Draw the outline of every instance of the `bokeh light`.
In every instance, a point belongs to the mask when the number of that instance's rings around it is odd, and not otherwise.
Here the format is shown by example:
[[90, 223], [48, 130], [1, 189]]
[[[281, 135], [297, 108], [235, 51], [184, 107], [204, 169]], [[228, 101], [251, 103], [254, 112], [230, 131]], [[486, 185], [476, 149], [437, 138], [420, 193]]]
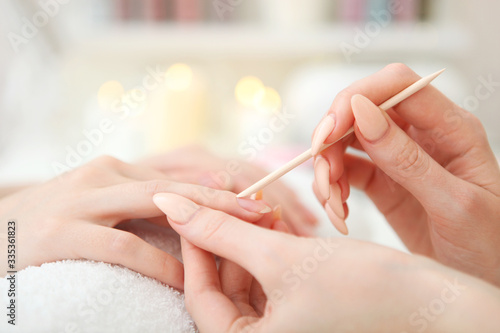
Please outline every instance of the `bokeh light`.
[[117, 81], [109, 81], [100, 86], [98, 93], [98, 102], [100, 107], [104, 110], [110, 110], [113, 108], [113, 104], [120, 100], [124, 94], [124, 89], [121, 83]]
[[239, 80], [235, 88], [235, 95], [238, 102], [247, 107], [255, 106], [258, 101], [263, 98], [263, 96], [265, 93], [265, 88], [261, 80], [253, 76], [246, 76]]
[[280, 109], [281, 105], [281, 98], [277, 91], [270, 87], [264, 87], [264, 93], [260, 94], [256, 98], [255, 103], [255, 107], [260, 111], [265, 113], [269, 113], [276, 112]]
[[168, 88], [174, 91], [183, 91], [187, 89], [191, 85], [193, 77], [193, 72], [190, 66], [183, 63], [176, 63], [169, 68], [165, 74], [166, 84]]

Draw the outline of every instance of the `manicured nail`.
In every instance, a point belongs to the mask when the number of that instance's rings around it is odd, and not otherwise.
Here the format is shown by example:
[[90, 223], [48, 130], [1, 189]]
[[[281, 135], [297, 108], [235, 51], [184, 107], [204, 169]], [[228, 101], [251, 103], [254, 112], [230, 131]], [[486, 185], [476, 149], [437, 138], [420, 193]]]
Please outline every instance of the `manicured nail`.
[[282, 220], [282, 210], [281, 205], [278, 205], [273, 208], [273, 220]]
[[347, 235], [348, 234], [348, 230], [344, 219], [342, 219], [335, 214], [331, 208], [330, 205], [326, 204], [324, 208], [330, 220], [337, 230], [341, 233], [345, 235]]
[[324, 157], [319, 155], [315, 159], [314, 170], [315, 180], [318, 187], [318, 191], [319, 191], [324, 200], [328, 200], [330, 196], [330, 166], [328, 162]]
[[261, 214], [265, 214], [270, 212], [272, 211], [271, 207], [270, 207], [262, 201], [260, 200], [256, 200], [245, 198], [237, 198], [237, 201], [240, 206], [246, 210], [252, 212]]
[[254, 198], [252, 199], [257, 200], [262, 200], [263, 198], [263, 190], [260, 190], [254, 194]]
[[156, 205], [167, 215], [168, 220], [180, 224], [184, 224], [188, 222], [192, 217], [200, 208], [199, 206], [190, 200], [183, 197], [179, 195], [170, 193], [162, 193], [154, 195], [153, 200]]
[[387, 131], [389, 127], [387, 120], [380, 109], [367, 98], [358, 94], [352, 97], [351, 104], [356, 123], [364, 138], [369, 141], [375, 141], [381, 138]]
[[340, 186], [337, 182], [332, 184], [331, 184], [329, 188], [330, 192], [330, 197], [327, 201], [329, 206], [331, 207], [333, 211], [340, 219], [344, 219], [345, 218], [345, 214], [343, 206], [343, 204], [341, 196], [341, 190]]
[[312, 140], [311, 152], [313, 156], [319, 154], [321, 147], [326, 139], [331, 133], [335, 127], [335, 118], [334, 114], [329, 114], [323, 118], [317, 128]]

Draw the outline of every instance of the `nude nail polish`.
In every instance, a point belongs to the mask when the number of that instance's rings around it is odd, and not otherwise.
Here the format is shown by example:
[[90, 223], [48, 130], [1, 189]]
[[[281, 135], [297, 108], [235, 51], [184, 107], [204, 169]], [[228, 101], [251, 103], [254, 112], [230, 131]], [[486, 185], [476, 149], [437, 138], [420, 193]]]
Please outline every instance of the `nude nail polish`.
[[381, 138], [386, 133], [389, 128], [388, 122], [384, 115], [382, 110], [374, 104], [367, 98], [358, 94], [352, 97], [351, 104], [356, 123], [361, 133], [366, 140], [371, 141], [375, 141]]
[[340, 186], [337, 182], [332, 184], [329, 187], [330, 193], [330, 197], [327, 201], [328, 205], [331, 207], [333, 211], [339, 218], [343, 219], [345, 218], [345, 214], [343, 206], [343, 204], [341, 196], [341, 190]]
[[336, 229], [341, 233], [345, 235], [347, 235], [348, 234], [348, 230], [344, 219], [342, 219], [338, 216], [333, 211], [329, 204], [327, 203], [324, 208], [330, 220]]
[[200, 208], [197, 204], [188, 199], [176, 194], [170, 193], [159, 193], [161, 194], [156, 194], [153, 198], [154, 203], [166, 214], [168, 220], [180, 224], [185, 224], [189, 222], [193, 216]]
[[263, 198], [263, 190], [260, 190], [256, 193], [255, 194], [254, 200], [262, 200]]
[[281, 205], [278, 205], [273, 208], [273, 220], [282, 220], [282, 210]]
[[245, 198], [237, 198], [237, 201], [240, 206], [246, 210], [250, 212], [262, 214], [264, 214], [268, 213], [272, 211], [271, 207], [270, 207], [262, 201], [260, 200], [256, 200]]
[[327, 160], [323, 156], [319, 155], [315, 158], [314, 168], [316, 185], [321, 196], [326, 200], [330, 199], [330, 166]]
[[328, 136], [331, 134], [335, 127], [335, 114], [329, 114], [323, 118], [317, 128], [312, 140], [311, 150], [312, 156], [317, 155], [320, 151], [321, 147]]

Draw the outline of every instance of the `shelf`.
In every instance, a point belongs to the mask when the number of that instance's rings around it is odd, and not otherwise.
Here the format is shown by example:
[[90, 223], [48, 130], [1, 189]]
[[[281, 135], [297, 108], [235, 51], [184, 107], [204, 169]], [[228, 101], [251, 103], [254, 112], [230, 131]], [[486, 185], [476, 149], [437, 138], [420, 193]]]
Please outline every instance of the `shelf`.
[[139, 58], [155, 56], [170, 57], [227, 58], [272, 58], [289, 59], [325, 55], [343, 55], [340, 46], [343, 42], [361, 49], [359, 56], [374, 56], [394, 53], [410, 55], [415, 54], [419, 55], [430, 54], [437, 56], [455, 56], [465, 51], [470, 45], [470, 37], [460, 26], [443, 26], [418, 24], [413, 26], [405, 25], [393, 25], [381, 29], [379, 34], [369, 39], [369, 43], [355, 45], [355, 38], [360, 34], [360, 30], [347, 25], [337, 25], [307, 30], [279, 30], [258, 26], [228, 25], [192, 25], [184, 26], [162, 25], [153, 26], [143, 25], [130, 25], [103, 29], [90, 33], [73, 44], [69, 49], [81, 56], [93, 57], [114, 56]]

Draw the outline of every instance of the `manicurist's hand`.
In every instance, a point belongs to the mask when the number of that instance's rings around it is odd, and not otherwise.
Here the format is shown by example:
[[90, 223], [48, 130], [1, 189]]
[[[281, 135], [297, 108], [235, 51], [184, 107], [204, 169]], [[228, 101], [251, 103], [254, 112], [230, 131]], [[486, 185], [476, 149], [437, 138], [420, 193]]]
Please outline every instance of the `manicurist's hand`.
[[[257, 181], [266, 176], [267, 172], [255, 165], [241, 160], [227, 160], [217, 157], [201, 147], [195, 146], [189, 146], [144, 160], [140, 164], [159, 170], [176, 181], [195, 184], [239, 193]], [[302, 204], [296, 194], [279, 180], [265, 187], [263, 199], [272, 206], [281, 205], [283, 209], [283, 219], [288, 225], [293, 233], [304, 236], [311, 236], [317, 223], [315, 216]]]
[[[143, 274], [157, 279], [179, 289], [183, 289], [183, 268], [180, 262], [168, 254], [154, 247], [133, 234], [113, 228], [121, 222], [133, 219], [146, 219], [162, 225], [168, 226], [165, 216], [152, 202], [153, 194], [160, 192], [168, 192], [180, 194], [202, 204], [226, 211], [248, 221], [255, 221], [261, 218], [261, 211], [266, 212], [271, 210], [263, 201], [245, 200], [245, 210], [237, 201], [234, 193], [166, 180], [163, 174], [147, 167], [130, 165], [110, 157], [102, 157], [42, 185], [34, 186], [6, 197], [0, 200], [1, 248], [7, 250], [7, 223], [14, 219], [16, 223], [16, 256], [15, 269], [19, 270], [28, 266], [65, 259], [89, 259], [122, 265]], [[2, 276], [9, 270], [5, 266], [8, 262], [2, 259]]]
[[[287, 227], [279, 219], [272, 219], [268, 213], [256, 225], [247, 223], [225, 213], [201, 206], [177, 194], [156, 194], [153, 201], [165, 212], [173, 228], [181, 235], [183, 260], [185, 269], [185, 288], [186, 306], [201, 332], [411, 332], [415, 331], [438, 332], [497, 332], [500, 327], [498, 316], [500, 309], [500, 291], [491, 285], [420, 256], [413, 256], [373, 244], [346, 239], [323, 239], [303, 238], [264, 228], [286, 231]], [[218, 272], [212, 252], [223, 258]]]
[[[421, 78], [403, 64], [393, 64], [376, 73], [353, 84], [337, 95], [330, 109], [315, 131], [312, 145], [315, 152], [323, 142], [330, 143], [339, 138], [354, 124], [355, 138], [334, 145], [316, 157], [316, 178], [314, 187], [319, 200], [337, 214], [330, 214], [341, 227], [346, 207], [344, 203], [348, 195], [347, 179], [350, 184], [365, 191], [384, 215], [410, 250], [436, 259], [445, 264], [475, 275], [500, 285], [500, 175], [498, 163], [491, 150], [483, 127], [478, 119], [452, 102], [433, 86], [428, 86], [386, 112], [375, 107]], [[347, 144], [365, 151], [372, 161], [350, 155], [343, 155]]]

